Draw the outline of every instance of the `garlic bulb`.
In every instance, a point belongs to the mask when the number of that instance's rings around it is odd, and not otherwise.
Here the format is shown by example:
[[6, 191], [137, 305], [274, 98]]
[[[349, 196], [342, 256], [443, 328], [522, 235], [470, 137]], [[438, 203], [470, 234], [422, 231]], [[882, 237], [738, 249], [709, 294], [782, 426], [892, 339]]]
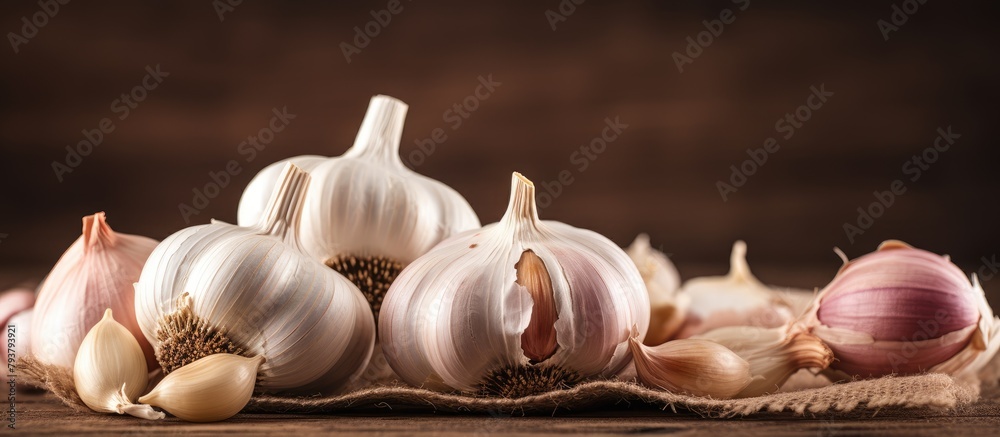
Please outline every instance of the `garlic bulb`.
[[776, 392], [790, 377], [800, 369], [808, 369], [815, 373], [828, 368], [834, 358], [831, 350], [817, 337], [807, 332], [802, 326], [792, 323], [776, 328], [767, 328], [748, 326], [719, 328], [692, 338], [712, 341], [718, 343], [732, 351], [749, 363], [751, 374], [756, 378], [734, 397], [752, 397]]
[[[533, 183], [514, 172], [509, 207], [500, 222], [458, 235], [440, 244], [408, 266], [394, 282], [384, 302], [380, 330], [383, 351], [393, 370], [407, 383], [439, 390], [481, 391], [509, 396], [525, 395], [565, 385], [579, 379], [614, 374], [628, 363], [627, 344], [633, 324], [638, 326], [638, 338], [644, 336], [649, 324], [649, 303], [642, 279], [633, 263], [618, 246], [597, 233], [553, 221], [540, 221], [536, 212]], [[520, 385], [523, 389], [511, 390], [511, 384]]]
[[16, 331], [15, 356], [27, 356], [26, 352], [28, 344], [28, 338], [23, 334], [28, 331], [28, 327], [23, 325], [23, 318], [18, 317], [19, 314], [30, 311], [35, 302], [35, 293], [28, 288], [18, 287], [0, 293], [0, 324], [3, 328], [5, 333], [4, 337], [4, 341], [0, 341], [0, 356], [4, 360], [8, 360], [8, 342], [6, 341], [8, 326], [13, 325]]
[[651, 345], [661, 344], [672, 338], [681, 327], [686, 317], [690, 300], [689, 295], [677, 293], [680, 283], [680, 277], [676, 269], [666, 255], [650, 246], [650, 240], [648, 234], [640, 234], [625, 251], [636, 265], [645, 283], [650, 302], [651, 314], [649, 331], [645, 337], [644, 344]]
[[749, 326], [774, 327], [782, 326], [793, 318], [789, 305], [771, 288], [763, 284], [753, 276], [746, 261], [747, 245], [742, 241], [737, 241], [733, 246], [730, 262], [730, 271], [726, 276], [694, 278], [686, 282], [679, 293], [690, 299], [687, 318], [683, 327], [676, 337], [685, 338], [700, 334], [723, 326]]
[[644, 385], [675, 393], [726, 399], [736, 396], [754, 380], [749, 363], [732, 351], [713, 341], [697, 339], [683, 339], [670, 341], [656, 346], [645, 346], [637, 339], [630, 339], [629, 344], [634, 361], [637, 378]]
[[146, 358], [147, 370], [157, 368], [152, 347], [142, 335], [135, 317], [133, 284], [138, 278], [143, 265], [157, 244], [155, 240], [140, 236], [116, 233], [107, 225], [104, 212], [83, 218], [83, 234], [68, 249], [57, 262], [41, 286], [32, 323], [32, 354], [42, 363], [71, 368], [81, 341], [93, 325], [101, 319], [105, 309], [110, 308], [117, 314], [118, 321], [135, 336]]
[[167, 375], [147, 394], [139, 398], [139, 402], [161, 408], [181, 419], [192, 422], [212, 422], [228, 419], [244, 408], [251, 398], [259, 368], [265, 360], [260, 356], [250, 358], [224, 353], [206, 356]]
[[260, 385], [263, 390], [329, 394], [340, 391], [364, 369], [372, 352], [375, 335], [375, 325], [367, 303], [356, 287], [342, 276], [301, 252], [296, 226], [309, 180], [307, 173], [289, 163], [284, 171], [261, 222], [249, 229], [216, 221], [182, 230], [165, 239], [151, 255], [136, 286], [136, 311], [144, 336], [157, 346], [157, 358], [167, 374], [204, 356], [221, 352], [266, 357], [261, 369]]
[[162, 419], [164, 415], [153, 410], [147, 405], [137, 405], [132, 402], [145, 391], [148, 381], [146, 361], [142, 350], [134, 336], [125, 327], [114, 320], [111, 309], [107, 309], [103, 317], [87, 334], [81, 344], [73, 365], [74, 384], [81, 399], [88, 407], [97, 412], [127, 414], [149, 419]]
[[305, 201], [300, 232], [304, 251], [353, 281], [369, 301], [377, 321], [384, 294], [401, 269], [444, 239], [459, 232], [480, 227], [478, 218], [466, 200], [450, 187], [409, 170], [399, 158], [399, 147], [407, 105], [391, 97], [379, 95], [373, 97], [353, 146], [340, 157], [298, 156], [274, 163], [262, 170], [245, 189], [239, 205], [238, 225], [249, 226], [258, 222], [281, 167], [290, 162], [309, 172], [313, 181]]
[[814, 334], [829, 345], [838, 360], [832, 365], [831, 375], [838, 378], [878, 376], [894, 373], [910, 374], [928, 371], [946, 373], [972, 379], [985, 362], [992, 358], [999, 347], [1000, 320], [996, 320], [976, 277], [971, 282], [959, 268], [950, 262], [949, 258], [911, 247], [899, 241], [891, 240], [882, 243], [876, 251], [851, 261], [838, 251], [845, 263], [836, 276], [820, 293], [808, 320]]

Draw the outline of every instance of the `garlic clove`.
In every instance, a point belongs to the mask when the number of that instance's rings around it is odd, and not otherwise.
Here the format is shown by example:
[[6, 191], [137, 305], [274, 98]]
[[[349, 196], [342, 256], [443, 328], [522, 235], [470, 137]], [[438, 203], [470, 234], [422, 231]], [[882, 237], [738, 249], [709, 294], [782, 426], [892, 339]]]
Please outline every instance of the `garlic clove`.
[[680, 282], [680, 277], [676, 269], [666, 255], [650, 246], [650, 237], [646, 234], [640, 234], [625, 251], [636, 265], [646, 285], [649, 297], [651, 309], [650, 329], [644, 340], [644, 344], [651, 345], [661, 344], [674, 337], [684, 323], [690, 303], [690, 295], [678, 293]]
[[139, 402], [161, 408], [180, 419], [191, 422], [211, 422], [224, 420], [233, 416], [243, 409], [251, 398], [259, 369], [264, 360], [262, 356], [249, 358], [231, 354], [221, 353], [207, 356], [170, 373], [149, 393], [139, 398]]
[[798, 325], [791, 324], [777, 328], [767, 328], [747, 326], [719, 328], [692, 338], [714, 341], [728, 348], [749, 363], [751, 374], [755, 377], [754, 381], [736, 395], [736, 397], [752, 397], [777, 392], [791, 376], [801, 369], [807, 369], [815, 373], [827, 369], [834, 359], [832, 351], [817, 337]]
[[727, 276], [695, 278], [685, 282], [679, 293], [690, 298], [687, 319], [676, 338], [686, 338], [726, 326], [758, 326], [771, 328], [781, 326], [793, 319], [794, 315], [790, 307], [775, 290], [761, 283], [751, 272], [746, 260], [747, 245], [742, 241], [736, 241], [733, 246], [730, 262], [730, 270]]
[[634, 361], [637, 378], [641, 383], [652, 388], [658, 388], [674, 393], [728, 399], [737, 395], [754, 380], [749, 363], [731, 350], [714, 341], [699, 339], [683, 339], [670, 341], [656, 346], [645, 346], [636, 338], [632, 338], [629, 342]]
[[133, 335], [113, 318], [111, 309], [107, 309], [103, 317], [89, 332], [84, 338], [76, 355], [73, 370], [75, 388], [81, 399], [88, 407], [97, 412], [127, 414], [149, 419], [158, 419], [163, 417], [162, 413], [157, 413], [147, 406], [133, 404], [134, 400], [145, 390], [148, 380], [145, 357], [141, 348]]

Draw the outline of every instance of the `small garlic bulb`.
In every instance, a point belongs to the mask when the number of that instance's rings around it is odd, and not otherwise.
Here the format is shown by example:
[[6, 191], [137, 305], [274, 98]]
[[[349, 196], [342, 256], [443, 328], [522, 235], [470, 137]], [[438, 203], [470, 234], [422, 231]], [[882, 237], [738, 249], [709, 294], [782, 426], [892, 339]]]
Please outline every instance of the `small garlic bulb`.
[[[18, 287], [0, 293], [0, 325], [6, 334], [8, 325], [15, 325], [16, 338], [14, 355], [18, 357], [27, 356], [28, 337], [24, 335], [28, 330], [28, 326], [23, 325], [24, 318], [18, 315], [30, 311], [35, 302], [35, 293], [28, 288]], [[8, 360], [8, 343], [4, 334], [4, 340], [0, 342], [0, 359]]]
[[714, 341], [731, 350], [749, 363], [751, 374], [756, 378], [734, 397], [752, 397], [777, 392], [786, 381], [800, 369], [808, 369], [815, 374], [829, 367], [834, 358], [832, 351], [816, 336], [807, 332], [801, 325], [791, 323], [777, 328], [766, 328], [749, 326], [725, 327], [716, 329], [692, 338]]
[[127, 414], [149, 419], [161, 419], [164, 415], [153, 410], [147, 405], [137, 405], [132, 403], [145, 391], [148, 381], [147, 367], [143, 352], [134, 336], [125, 327], [114, 320], [111, 309], [107, 309], [103, 317], [84, 338], [75, 359], [73, 370], [75, 388], [81, 399], [88, 407], [97, 412]]
[[290, 162], [309, 172], [313, 181], [305, 199], [300, 232], [304, 251], [354, 282], [369, 301], [377, 321], [384, 294], [401, 269], [444, 239], [459, 232], [480, 227], [479, 219], [466, 200], [454, 190], [440, 182], [413, 172], [404, 165], [398, 154], [407, 105], [392, 97], [376, 95], [372, 99], [353, 146], [340, 157], [298, 156], [274, 163], [262, 170], [246, 187], [239, 204], [238, 221], [239, 226], [250, 226], [258, 222], [282, 167]]
[[678, 293], [680, 282], [680, 277], [676, 269], [666, 255], [650, 246], [650, 240], [648, 234], [640, 234], [625, 251], [636, 265], [645, 283], [649, 297], [651, 309], [650, 329], [642, 343], [649, 345], [660, 345], [673, 337], [684, 323], [690, 302], [689, 295]]
[[995, 355], [1000, 345], [1000, 319], [995, 318], [977, 278], [970, 280], [948, 257], [917, 249], [896, 240], [882, 242], [877, 251], [851, 261], [838, 251], [845, 263], [836, 276], [820, 293], [807, 321], [814, 334], [829, 345], [837, 359], [830, 367], [836, 371], [828, 373], [836, 378], [879, 376], [895, 373], [910, 374], [928, 371], [952, 374], [959, 377], [973, 379], [980, 368]]
[[32, 354], [42, 363], [71, 368], [81, 341], [93, 325], [102, 318], [105, 309], [110, 308], [116, 313], [119, 322], [135, 336], [146, 358], [147, 371], [157, 368], [152, 347], [142, 335], [135, 317], [133, 284], [139, 277], [142, 267], [157, 244], [155, 240], [140, 236], [116, 233], [107, 225], [104, 212], [83, 218], [83, 234], [67, 250], [55, 265], [40, 288], [32, 325]]
[[260, 376], [261, 389], [272, 392], [337, 393], [352, 383], [366, 366], [374, 346], [375, 325], [367, 302], [352, 282], [300, 251], [297, 226], [310, 175], [288, 163], [259, 224], [248, 229], [216, 221], [182, 230], [165, 239], [151, 255], [136, 286], [136, 312], [145, 337], [157, 346], [157, 357], [167, 374], [204, 356], [220, 352], [266, 357]]
[[533, 183], [514, 172], [509, 206], [501, 221], [448, 239], [409, 265], [393, 284], [384, 302], [380, 330], [383, 351], [393, 370], [408, 384], [440, 390], [478, 391], [514, 397], [557, 388], [579, 379], [613, 375], [628, 363], [627, 344], [633, 324], [637, 326], [640, 340], [649, 324], [649, 302], [642, 279], [634, 264], [617, 245], [597, 233], [553, 221], [540, 221], [536, 212]]
[[698, 339], [683, 339], [670, 341], [656, 346], [644, 346], [638, 339], [634, 338], [628, 342], [634, 361], [637, 378], [641, 383], [649, 387], [662, 389], [674, 393], [725, 399], [735, 397], [754, 380], [749, 363], [731, 350], [713, 341]]
[[251, 398], [259, 369], [265, 358], [259, 356], [250, 358], [224, 353], [206, 356], [167, 375], [147, 394], [139, 398], [139, 402], [161, 408], [180, 419], [191, 422], [212, 422], [225, 420], [235, 415], [245, 407]]
[[794, 318], [789, 306], [775, 290], [765, 285], [752, 275], [746, 260], [747, 245], [742, 241], [737, 241], [733, 246], [730, 262], [730, 270], [727, 276], [694, 278], [684, 283], [679, 294], [686, 296], [690, 301], [687, 318], [676, 338], [685, 338], [704, 333], [717, 328], [727, 326], [758, 326], [770, 328], [781, 326]]

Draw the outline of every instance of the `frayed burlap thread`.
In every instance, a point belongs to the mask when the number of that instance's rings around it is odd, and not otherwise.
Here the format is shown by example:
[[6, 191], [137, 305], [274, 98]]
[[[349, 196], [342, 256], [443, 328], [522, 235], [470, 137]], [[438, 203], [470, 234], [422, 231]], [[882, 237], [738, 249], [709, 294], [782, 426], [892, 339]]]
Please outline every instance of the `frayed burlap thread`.
[[[584, 383], [571, 388], [522, 398], [481, 397], [442, 393], [404, 386], [386, 386], [363, 389], [339, 396], [323, 397], [283, 397], [267, 395], [255, 396], [243, 411], [250, 413], [287, 413], [310, 414], [359, 412], [377, 410], [387, 412], [438, 412], [464, 414], [514, 415], [551, 415], [620, 407], [637, 403], [670, 412], [687, 411], [709, 417], [736, 417], [764, 413], [783, 413], [797, 415], [824, 413], [844, 413], [861, 410], [878, 411], [887, 408], [922, 408], [936, 410], [949, 410], [970, 404], [978, 399], [978, 388], [960, 384], [949, 376], [941, 374], [927, 374], [918, 376], [890, 377], [849, 382], [823, 387], [743, 399], [721, 400], [675, 394], [646, 388], [632, 382], [618, 381], [599, 381]], [[19, 362], [19, 373], [31, 383], [45, 388], [74, 409], [85, 409], [75, 392], [71, 373], [66, 369], [45, 365], [23, 357]]]

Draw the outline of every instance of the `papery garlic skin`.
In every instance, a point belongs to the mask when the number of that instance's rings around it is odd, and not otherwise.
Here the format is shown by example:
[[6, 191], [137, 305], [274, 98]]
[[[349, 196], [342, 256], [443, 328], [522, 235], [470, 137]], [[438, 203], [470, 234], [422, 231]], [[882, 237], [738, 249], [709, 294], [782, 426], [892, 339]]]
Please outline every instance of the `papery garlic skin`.
[[845, 263], [836, 276], [820, 293], [807, 321], [813, 332], [831, 347], [837, 359], [831, 367], [830, 375], [837, 378], [880, 376], [894, 373], [909, 374], [931, 371], [973, 377], [1000, 345], [997, 339], [998, 322], [977, 279], [970, 282], [963, 272], [946, 257], [915, 248], [894, 239], [881, 244], [877, 251], [850, 261], [840, 253]]
[[392, 285], [383, 306], [379, 332], [383, 351], [393, 370], [408, 384], [440, 390], [476, 391], [486, 376], [499, 368], [552, 366], [574, 372], [584, 379], [602, 375], [612, 375], [628, 363], [627, 343], [632, 325], [637, 325], [640, 340], [649, 325], [649, 302], [642, 279], [633, 263], [619, 247], [599, 234], [557, 222], [539, 220], [535, 208], [533, 184], [518, 173], [513, 174], [510, 206], [501, 221], [448, 239], [409, 265]]
[[727, 399], [736, 396], [754, 380], [748, 362], [727, 348], [713, 341], [698, 339], [685, 339], [675, 340], [655, 346], [646, 346], [636, 339], [631, 339], [629, 345], [635, 365], [637, 379], [643, 384], [652, 388], [659, 388], [673, 393]]
[[781, 326], [790, 321], [795, 316], [788, 305], [775, 290], [760, 282], [751, 272], [746, 260], [747, 245], [742, 241], [736, 241], [733, 246], [730, 262], [730, 271], [726, 276], [694, 278], [684, 283], [679, 293], [690, 300], [687, 318], [676, 338], [686, 338], [707, 332], [714, 329], [727, 326], [757, 326], [769, 328]]
[[115, 321], [111, 308], [107, 309], [103, 317], [84, 338], [75, 359], [73, 370], [75, 388], [81, 399], [92, 410], [105, 413], [129, 414], [150, 419], [158, 419], [163, 417], [162, 413], [157, 413], [147, 406], [136, 405], [132, 403], [145, 391], [148, 381], [147, 367], [143, 352], [134, 336], [122, 325]]
[[191, 422], [213, 422], [228, 419], [243, 409], [251, 398], [259, 369], [265, 358], [259, 356], [250, 358], [231, 354], [221, 353], [207, 356], [180, 368], [164, 377], [149, 393], [139, 398], [139, 402], [161, 408], [180, 419]]
[[157, 244], [155, 240], [145, 237], [114, 232], [108, 225], [104, 213], [100, 212], [83, 218], [83, 235], [72, 244], [55, 265], [40, 288], [31, 329], [33, 333], [31, 346], [34, 357], [42, 363], [68, 368], [72, 367], [81, 342], [92, 326], [99, 321], [107, 308], [113, 309], [119, 322], [135, 336], [146, 358], [147, 370], [158, 368], [152, 347], [143, 336], [135, 317], [134, 291], [132, 285], [138, 278], [145, 262]]
[[645, 283], [650, 302], [651, 312], [650, 329], [642, 343], [649, 345], [656, 345], [661, 344], [674, 337], [685, 321], [690, 301], [690, 296], [678, 292], [680, 284], [680, 276], [673, 264], [666, 255], [650, 246], [650, 240], [648, 234], [640, 234], [625, 251], [636, 265]]
[[[149, 259], [136, 286], [136, 309], [143, 332], [149, 341], [159, 343], [157, 351], [166, 372], [218, 351], [266, 357], [260, 373], [260, 387], [268, 392], [317, 393], [329, 394], [341, 392], [364, 370], [374, 347], [375, 325], [368, 303], [351, 282], [301, 251], [297, 225], [310, 175], [289, 163], [260, 223], [248, 229], [216, 221], [177, 232], [158, 246]], [[192, 319], [204, 322], [207, 329], [222, 336], [224, 347], [207, 351], [184, 349], [187, 333], [168, 322], [184, 323]]]

